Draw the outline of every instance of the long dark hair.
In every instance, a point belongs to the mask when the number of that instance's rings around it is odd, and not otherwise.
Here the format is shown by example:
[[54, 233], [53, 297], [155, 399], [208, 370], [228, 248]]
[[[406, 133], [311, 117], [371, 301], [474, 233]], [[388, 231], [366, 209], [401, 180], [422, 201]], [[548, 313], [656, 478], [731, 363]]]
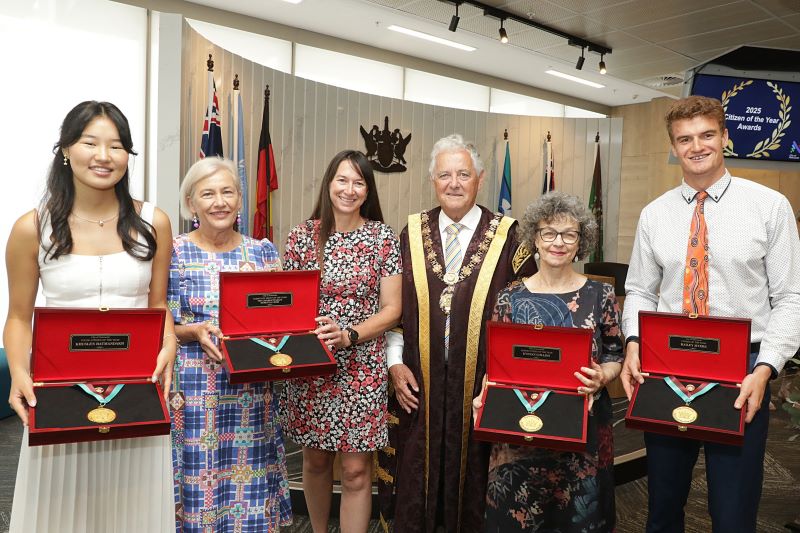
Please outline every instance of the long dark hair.
[[321, 270], [323, 266], [323, 253], [328, 239], [333, 231], [335, 223], [332, 202], [330, 196], [330, 185], [336, 175], [339, 165], [344, 161], [348, 161], [360, 176], [365, 180], [367, 187], [367, 196], [359, 211], [361, 216], [366, 219], [383, 222], [384, 220], [376, 187], [373, 170], [367, 158], [362, 152], [355, 150], [344, 150], [335, 155], [327, 167], [321, 184], [317, 201], [310, 218], [311, 220], [320, 219], [319, 232], [317, 238], [317, 256]]
[[[61, 127], [59, 140], [53, 147], [54, 156], [47, 179], [47, 189], [42, 199], [40, 211], [42, 215], [39, 219], [39, 235], [42, 233], [42, 220], [45, 216], [49, 217], [52, 232], [51, 241], [46, 249], [46, 258], [57, 259], [63, 255], [71, 253], [73, 246], [73, 240], [68, 220], [73, 208], [75, 197], [75, 189], [71, 166], [63, 164], [63, 150], [75, 144], [80, 138], [88, 124], [97, 117], [104, 117], [109, 119], [117, 129], [121, 143], [128, 154], [135, 155], [129, 125], [126, 117], [116, 106], [108, 102], [86, 101], [74, 107], [65, 117]], [[114, 188], [119, 205], [117, 232], [127, 253], [138, 260], [149, 261], [154, 257], [156, 250], [155, 228], [141, 218], [137, 212], [129, 190], [129, 171], [127, 168], [123, 176]], [[132, 234], [142, 235], [146, 243], [139, 242]]]

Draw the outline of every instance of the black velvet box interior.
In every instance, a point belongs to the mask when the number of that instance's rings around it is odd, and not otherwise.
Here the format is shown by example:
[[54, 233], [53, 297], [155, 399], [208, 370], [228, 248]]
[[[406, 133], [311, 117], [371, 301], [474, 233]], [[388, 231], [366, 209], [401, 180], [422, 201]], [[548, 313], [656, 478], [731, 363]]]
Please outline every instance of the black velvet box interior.
[[[741, 411], [732, 407], [740, 391], [738, 387], [721, 384], [691, 402], [690, 406], [699, 414], [697, 420], [687, 426], [696, 426], [724, 431], [737, 432], [740, 428]], [[675, 426], [680, 425], [672, 418], [672, 411], [676, 408], [687, 404], [666, 384], [663, 377], [649, 376], [639, 387], [629, 412], [630, 417], [668, 423]], [[680, 383], [698, 386], [703, 381], [682, 379]]]
[[[233, 371], [253, 370], [267, 368], [281, 368], [270, 364], [269, 359], [277, 352], [253, 342], [249, 336], [248, 338], [225, 339], [225, 346]], [[331, 362], [329, 356], [315, 334], [291, 335], [279, 352], [293, 357], [292, 366], [322, 364]], [[255, 337], [265, 340], [275, 337], [269, 336]]]
[[[528, 413], [515, 393], [513, 388], [490, 386], [487, 390], [484, 406], [479, 424], [483, 430], [495, 430], [516, 432], [524, 435], [547, 436], [565, 439], [580, 439], [584, 436], [585, 402], [585, 396], [566, 393], [552, 392], [541, 406], [535, 411], [535, 415], [542, 419], [543, 425], [542, 429], [535, 433], [528, 433], [520, 428], [519, 420]], [[520, 389], [528, 398], [531, 392], [541, 393], [541, 389]]]
[[[101, 425], [87, 420], [87, 413], [100, 406], [98, 401], [79, 388], [77, 385], [59, 386], [36, 387], [37, 406], [35, 420], [37, 429], [92, 427]], [[116, 412], [116, 418], [113, 422], [102, 425], [111, 426], [162, 420], [164, 416], [158, 388], [152, 383], [144, 382], [140, 383], [127, 383], [106, 407]], [[92, 383], [101, 386], [108, 386], [108, 383]]]

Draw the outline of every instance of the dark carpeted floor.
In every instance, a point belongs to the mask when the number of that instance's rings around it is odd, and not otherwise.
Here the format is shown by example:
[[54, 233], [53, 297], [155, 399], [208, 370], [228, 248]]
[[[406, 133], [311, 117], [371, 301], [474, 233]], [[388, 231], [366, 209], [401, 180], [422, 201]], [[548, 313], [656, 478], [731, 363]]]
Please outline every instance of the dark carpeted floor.
[[[785, 524], [800, 515], [800, 431], [789, 427], [787, 413], [779, 408], [772, 413], [765, 466], [765, 478], [759, 518], [758, 533], [786, 533]], [[21, 427], [15, 418], [0, 419], [0, 533], [6, 533], [8, 529], [21, 432]], [[642, 478], [617, 487], [618, 533], [637, 533], [643, 531], [646, 518], [647, 502], [646, 479]], [[690, 499], [686, 509], [687, 519], [687, 533], [704, 533], [712, 529], [706, 511], [706, 491], [702, 454], [695, 472]], [[615, 431], [618, 453], [633, 451], [640, 439], [640, 435], [626, 432], [620, 423]], [[311, 528], [307, 518], [298, 514], [293, 525], [287, 530], [292, 533], [311, 533]], [[624, 414], [624, 404], [615, 402], [616, 417], [621, 418]], [[369, 533], [382, 531], [379, 524], [373, 520]], [[340, 531], [333, 519], [329, 532]], [[773, 387], [777, 392], [777, 381]]]

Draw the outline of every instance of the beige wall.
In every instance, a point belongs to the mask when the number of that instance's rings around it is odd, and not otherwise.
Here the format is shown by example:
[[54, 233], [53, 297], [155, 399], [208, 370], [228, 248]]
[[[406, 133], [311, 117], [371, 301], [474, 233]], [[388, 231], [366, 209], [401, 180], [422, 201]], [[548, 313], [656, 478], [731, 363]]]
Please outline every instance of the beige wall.
[[280, 187], [273, 196], [274, 241], [281, 248], [290, 228], [306, 219], [312, 210], [325, 167], [334, 154], [345, 148], [365, 149], [358, 126], [369, 130], [374, 123], [383, 128], [383, 117], [389, 115], [391, 129], [400, 128], [404, 136], [411, 132], [412, 138], [405, 155], [408, 165], [406, 173], [375, 174], [385, 219], [397, 232], [404, 226], [408, 214], [431, 208], [437, 203], [428, 176], [429, 154], [434, 141], [455, 131], [474, 141], [486, 164], [486, 179], [477, 201], [492, 209], [496, 209], [504, 153], [503, 130], [508, 128], [511, 151], [513, 216], [520, 217], [526, 206], [540, 195], [543, 170], [543, 144], [547, 131], [551, 131], [555, 156], [556, 183], [559, 189], [588, 198], [594, 164], [595, 135], [599, 130], [604, 187], [606, 251], [611, 261], [617, 248], [616, 242], [619, 195], [619, 167], [623, 122], [618, 119], [570, 119], [515, 116], [453, 109], [370, 95], [313, 82], [255, 64], [214, 45], [184, 23], [183, 88], [181, 139], [181, 167], [183, 174], [197, 158], [206, 96], [206, 60], [210, 52], [215, 62], [214, 74], [222, 113], [223, 145], [227, 151], [228, 97], [232, 92], [233, 75], [238, 73], [245, 114], [245, 144], [252, 211], [254, 202], [258, 137], [260, 130], [264, 86], [269, 83], [271, 91], [271, 132]]
[[[616, 107], [612, 109], [611, 116], [623, 119], [622, 153], [620, 187], [619, 229], [617, 255], [619, 262], [628, 263], [640, 212], [644, 206], [656, 197], [679, 184], [682, 178], [679, 165], [668, 163], [670, 145], [665, 128], [663, 118], [672, 100], [668, 98], [660, 98], [647, 103]], [[728, 168], [733, 175], [755, 181], [782, 192], [789, 200], [796, 212], [800, 208], [800, 171], [792, 172], [735, 167], [735, 161], [728, 161]]]

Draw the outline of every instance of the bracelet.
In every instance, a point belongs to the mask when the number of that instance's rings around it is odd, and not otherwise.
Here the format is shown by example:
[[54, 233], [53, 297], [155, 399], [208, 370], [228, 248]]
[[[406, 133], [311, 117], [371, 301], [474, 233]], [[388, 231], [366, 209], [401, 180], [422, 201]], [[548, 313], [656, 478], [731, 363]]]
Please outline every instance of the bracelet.
[[165, 341], [170, 337], [174, 337], [177, 345], [179, 348], [181, 345], [180, 339], [178, 338], [176, 334], [168, 334], [163, 337], [163, 341]]

